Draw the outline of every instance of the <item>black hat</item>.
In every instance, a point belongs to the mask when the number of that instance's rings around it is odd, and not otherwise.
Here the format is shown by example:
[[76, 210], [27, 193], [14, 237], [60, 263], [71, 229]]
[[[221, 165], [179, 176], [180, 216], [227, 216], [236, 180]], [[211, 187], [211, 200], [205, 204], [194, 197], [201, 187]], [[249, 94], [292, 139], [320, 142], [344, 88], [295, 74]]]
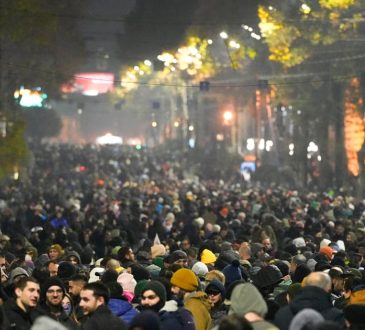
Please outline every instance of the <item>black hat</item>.
[[222, 299], [226, 298], [225, 297], [225, 291], [226, 293], [223, 283], [216, 279], [214, 279], [206, 286], [205, 291], [208, 295], [211, 292], [218, 292], [222, 295]]
[[57, 286], [61, 288], [63, 292], [64, 295], [66, 291], [66, 290], [65, 286], [63, 282], [59, 277], [55, 276], [51, 277], [50, 277], [43, 283], [42, 288], [42, 290], [41, 299], [44, 300], [48, 289], [53, 286]]
[[60, 262], [57, 273], [58, 277], [63, 280], [67, 280], [77, 273], [77, 269], [74, 265], [69, 262], [65, 261], [61, 262]]
[[166, 289], [163, 284], [158, 281], [153, 280], [148, 282], [147, 283], [143, 288], [141, 292], [141, 294], [142, 296], [144, 292], [148, 290], [152, 290], [160, 299], [162, 306], [165, 304], [167, 295], [166, 293]]
[[267, 265], [269, 266], [262, 267], [258, 272], [253, 278], [253, 282], [256, 287], [260, 289], [263, 288], [269, 287], [273, 285], [277, 284], [281, 281], [283, 276], [280, 270], [277, 266], [273, 265]]
[[170, 256], [170, 262], [173, 263], [178, 260], [183, 259], [187, 259], [187, 255], [184, 251], [180, 250], [176, 250], [172, 252]]

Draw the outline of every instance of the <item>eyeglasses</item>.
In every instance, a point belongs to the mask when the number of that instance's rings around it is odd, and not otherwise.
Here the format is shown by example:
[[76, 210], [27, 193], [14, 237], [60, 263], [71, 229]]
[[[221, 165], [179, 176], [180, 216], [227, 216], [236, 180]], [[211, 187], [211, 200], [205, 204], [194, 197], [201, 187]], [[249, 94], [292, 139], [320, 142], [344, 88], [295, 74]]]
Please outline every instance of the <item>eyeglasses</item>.
[[63, 291], [60, 289], [56, 289], [58, 290], [47, 290], [47, 294], [52, 294], [57, 293], [58, 294], [62, 294]]
[[147, 296], [142, 296], [141, 299], [144, 300], [149, 299], [147, 300], [152, 300], [156, 298], [158, 296], [156, 295], [151, 295]]
[[209, 296], [216, 296], [221, 293], [218, 291], [210, 291], [205, 293]]

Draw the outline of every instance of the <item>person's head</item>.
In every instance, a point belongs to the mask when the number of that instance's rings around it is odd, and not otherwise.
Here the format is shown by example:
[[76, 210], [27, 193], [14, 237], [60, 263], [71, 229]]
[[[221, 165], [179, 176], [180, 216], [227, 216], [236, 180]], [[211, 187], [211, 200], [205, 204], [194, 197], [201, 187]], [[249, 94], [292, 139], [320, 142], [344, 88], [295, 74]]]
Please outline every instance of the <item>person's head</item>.
[[48, 270], [51, 277], [53, 276], [57, 276], [58, 272], [59, 264], [55, 261], [52, 260], [48, 262], [47, 265]]
[[223, 283], [215, 279], [214, 279], [206, 286], [205, 291], [211, 304], [214, 305], [212, 306], [217, 305], [224, 300], [225, 296], [225, 289]]
[[48, 255], [51, 261], [52, 260], [59, 260], [63, 255], [63, 251], [62, 247], [58, 244], [52, 244], [48, 250]]
[[309, 286], [313, 286], [318, 287], [326, 291], [327, 292], [331, 292], [332, 287], [331, 278], [327, 273], [321, 272], [312, 272], [305, 278], [302, 284], [304, 287]]
[[176, 264], [181, 266], [182, 267], [187, 267], [188, 263], [188, 259], [187, 255], [184, 251], [180, 250], [175, 250], [175, 251], [171, 253], [170, 258], [171, 264]]
[[291, 260], [289, 269], [290, 273], [292, 273], [293, 274], [298, 266], [302, 264], [306, 264], [307, 261], [305, 256], [300, 254], [292, 257]]
[[34, 278], [30, 277], [22, 277], [15, 285], [16, 304], [24, 311], [27, 311], [32, 308], [36, 307], [38, 303], [40, 295], [40, 287], [38, 282]]
[[45, 282], [42, 287], [42, 300], [44, 299], [45, 303], [52, 308], [61, 307], [63, 298], [65, 293], [65, 287], [62, 281], [57, 277], [49, 277]]
[[193, 292], [197, 290], [198, 288], [198, 280], [196, 276], [192, 270], [184, 268], [182, 268], [178, 270], [172, 275], [170, 282], [171, 282], [171, 292], [181, 298], [183, 297], [186, 292]]
[[79, 297], [81, 291], [87, 283], [88, 281], [87, 277], [85, 275], [77, 274], [76, 274], [69, 280], [68, 285], [68, 292], [71, 296], [72, 297]]
[[66, 293], [65, 293], [63, 298], [62, 301], [62, 307], [66, 315], [70, 316], [74, 311], [74, 307], [72, 299], [70, 295]]
[[273, 249], [271, 241], [272, 240], [268, 237], [264, 237], [261, 242], [264, 247], [265, 251], [267, 252], [272, 250]]
[[134, 253], [132, 249], [128, 246], [123, 246], [125, 247], [121, 247], [118, 251], [118, 258], [121, 262], [128, 261], [132, 261], [132, 262], [136, 261], [136, 258]]
[[109, 299], [109, 290], [105, 285], [100, 282], [92, 282], [94, 283], [89, 283], [85, 285], [85, 287], [81, 290], [80, 295], [80, 302], [79, 304], [83, 311], [85, 315], [90, 315], [94, 313], [98, 307], [102, 306], [107, 304]]
[[154, 311], [157, 312], [165, 305], [167, 293], [165, 288], [163, 284], [158, 281], [149, 281], [144, 287], [142, 291], [141, 292], [141, 306], [145, 309], [149, 309]]

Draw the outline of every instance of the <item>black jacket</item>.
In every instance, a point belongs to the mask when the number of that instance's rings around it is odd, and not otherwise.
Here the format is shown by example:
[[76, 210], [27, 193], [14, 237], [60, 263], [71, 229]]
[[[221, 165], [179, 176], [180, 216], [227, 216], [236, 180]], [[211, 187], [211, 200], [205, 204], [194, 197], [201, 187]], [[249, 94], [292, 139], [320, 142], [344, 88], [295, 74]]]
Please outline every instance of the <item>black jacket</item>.
[[302, 290], [289, 305], [281, 308], [279, 310], [275, 315], [274, 324], [282, 330], [288, 330], [290, 323], [293, 318], [297, 313], [305, 308], [309, 308], [313, 309], [317, 311], [323, 316], [325, 320], [329, 320], [338, 323], [343, 326], [345, 324], [344, 319], [343, 313], [338, 309], [334, 307], [332, 303], [330, 294], [320, 288], [313, 286], [306, 286]]
[[39, 315], [43, 315], [47, 316], [60, 323], [68, 329], [73, 330], [78, 329], [77, 324], [73, 322], [67, 314], [63, 311], [62, 306], [59, 307], [61, 307], [60, 312], [60, 314], [56, 316], [57, 315], [52, 314], [49, 308], [46, 304], [43, 304], [40, 306], [36, 309], [39, 314]]
[[81, 329], [84, 330], [126, 330], [127, 328], [124, 322], [118, 317], [113, 314], [109, 308], [105, 305], [100, 305], [93, 314], [86, 318], [85, 322], [82, 324]]
[[4, 308], [5, 322], [6, 326], [5, 329], [18, 330], [29, 330], [31, 327], [35, 319], [39, 314], [34, 310], [27, 312], [23, 311], [16, 303], [14, 299], [10, 299], [4, 304]]

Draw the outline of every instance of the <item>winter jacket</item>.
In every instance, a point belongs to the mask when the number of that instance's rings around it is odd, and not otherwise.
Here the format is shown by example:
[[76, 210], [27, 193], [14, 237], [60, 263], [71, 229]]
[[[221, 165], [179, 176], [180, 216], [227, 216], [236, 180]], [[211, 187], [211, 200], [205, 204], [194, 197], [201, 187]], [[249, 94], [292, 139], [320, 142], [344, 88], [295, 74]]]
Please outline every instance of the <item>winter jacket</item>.
[[60, 307], [62, 310], [60, 310], [60, 314], [57, 316], [51, 313], [51, 312], [48, 306], [45, 303], [40, 305], [34, 310], [39, 314], [37, 315], [42, 315], [47, 316], [58, 322], [68, 329], [72, 330], [78, 328], [77, 324], [71, 320], [71, 319], [63, 310], [61, 305]]
[[138, 312], [133, 306], [132, 304], [127, 301], [123, 299], [111, 298], [108, 303], [108, 306], [112, 313], [117, 316], [124, 321], [124, 322], [129, 323], [131, 320]]
[[33, 323], [35, 318], [40, 315], [33, 310], [29, 312], [24, 311], [16, 304], [15, 300], [11, 299], [4, 304], [4, 314], [6, 318], [7, 330], [29, 330]]
[[344, 317], [342, 311], [332, 306], [331, 295], [324, 290], [320, 288], [313, 286], [306, 286], [302, 290], [288, 306], [283, 307], [279, 309], [275, 316], [274, 323], [276, 325], [282, 330], [287, 330], [289, 326], [292, 319], [297, 313], [305, 308], [309, 308], [313, 309], [317, 311], [323, 316], [325, 320], [328, 320], [336, 322], [343, 326], [344, 326]]
[[161, 330], [168, 330], [172, 329], [177, 330], [196, 330], [193, 317], [190, 311], [180, 305], [179, 307], [177, 302], [173, 300], [168, 300], [165, 304], [163, 308], [159, 312], [159, 316], [161, 324]]
[[109, 308], [105, 305], [101, 305], [96, 309], [94, 313], [89, 316], [82, 325], [81, 328], [83, 330], [123, 330], [127, 328], [124, 322], [119, 318], [113, 314]]
[[189, 310], [192, 313], [195, 325], [197, 330], [210, 330], [212, 322], [210, 314], [210, 310], [211, 306], [208, 301], [206, 293], [198, 290], [187, 295], [184, 300], [184, 304], [185, 308]]

